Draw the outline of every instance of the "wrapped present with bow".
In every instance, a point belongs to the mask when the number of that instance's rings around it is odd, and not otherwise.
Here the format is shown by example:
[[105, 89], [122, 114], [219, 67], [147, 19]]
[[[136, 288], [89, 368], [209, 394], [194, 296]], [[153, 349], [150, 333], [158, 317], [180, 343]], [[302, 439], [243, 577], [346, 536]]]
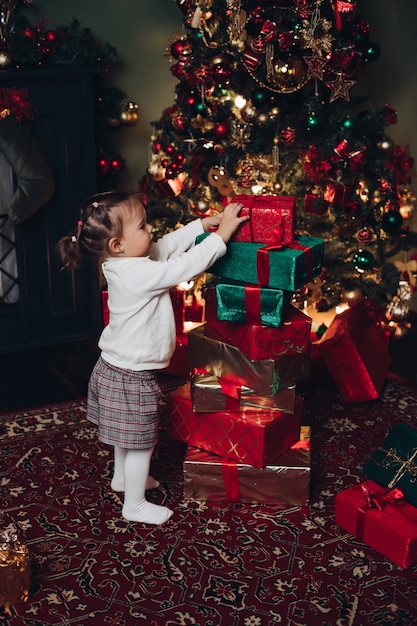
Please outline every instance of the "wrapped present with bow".
[[267, 409], [244, 407], [239, 411], [193, 412], [190, 383], [186, 383], [168, 394], [168, 407], [167, 432], [172, 437], [206, 451], [262, 469], [270, 464], [299, 440], [302, 417], [302, 398], [297, 397], [294, 414]]
[[309, 352], [311, 343], [310, 339], [312, 319], [307, 315], [291, 304], [285, 307], [281, 319], [281, 325], [277, 328], [257, 323], [247, 323], [231, 322], [219, 319], [218, 315], [215, 289], [211, 287], [206, 289], [204, 296], [206, 304], [206, 316], [205, 335], [219, 341], [224, 341], [239, 348], [247, 358], [252, 360], [277, 359], [287, 354], [301, 354]]
[[390, 490], [371, 480], [367, 480], [335, 494], [335, 520], [337, 525], [369, 546], [400, 567], [405, 569], [410, 567], [417, 562], [417, 508], [407, 502], [401, 489], [395, 488]]
[[287, 245], [291, 244], [295, 237], [296, 211], [295, 196], [266, 196], [246, 195], [242, 194], [233, 196], [233, 202], [243, 204], [240, 215], [249, 215], [250, 219], [241, 224], [231, 240], [237, 242], [251, 242], [268, 244], [281, 243]]
[[31, 571], [29, 551], [26, 545], [19, 541], [15, 534], [5, 531], [0, 536], [0, 606], [7, 608], [28, 600], [31, 578]]
[[201, 325], [188, 333], [188, 356], [189, 364], [192, 369], [202, 370], [219, 378], [230, 381], [234, 384], [246, 386], [254, 390], [258, 395], [272, 397], [280, 390], [288, 388], [308, 376], [309, 370], [309, 353], [293, 354], [287, 354], [276, 360], [268, 359], [253, 361], [247, 358], [240, 349], [225, 342], [210, 338], [205, 335], [205, 325]]
[[357, 402], [364, 402], [378, 398], [383, 388], [389, 369], [391, 358], [384, 335], [372, 316], [370, 311], [365, 303], [360, 303], [347, 309], [335, 317], [322, 337], [316, 344], [323, 356], [325, 363], [335, 382], [341, 395], [346, 403]]
[[[309, 497], [311, 466], [311, 456], [309, 436], [309, 427], [301, 427], [302, 434], [300, 440], [276, 459], [271, 465], [267, 465], [264, 469], [259, 469], [247, 464], [237, 462], [192, 446], [187, 446], [186, 454], [183, 465], [184, 481], [184, 498], [203, 501], [226, 502], [242, 502], [252, 504], [271, 504], [281, 506], [304, 506], [308, 504]], [[306, 432], [303, 437], [303, 428]]]
[[[243, 242], [229, 242], [226, 254], [215, 262], [207, 271], [215, 275], [225, 278], [293, 292], [302, 287], [319, 274], [321, 270], [324, 251], [324, 240], [317, 238], [305, 236], [300, 236], [289, 245], [277, 244], [266, 245], [257, 243]], [[204, 233], [196, 238], [197, 244], [209, 233]]]
[[282, 290], [263, 287], [256, 285], [233, 282], [221, 282], [215, 286], [216, 299], [217, 305], [217, 316], [219, 320], [249, 324], [259, 324], [267, 326], [278, 327], [280, 326], [284, 309], [289, 304], [291, 293]]
[[407, 501], [417, 507], [417, 430], [402, 422], [397, 422], [381, 444], [374, 452], [364, 466], [365, 475], [382, 486], [389, 488], [397, 487], [402, 490]]
[[261, 396], [247, 386], [236, 383], [232, 380], [220, 378], [207, 374], [201, 373], [192, 375], [191, 382], [191, 389], [193, 410], [199, 412], [210, 412], [223, 410], [236, 411], [240, 411], [242, 407], [268, 408], [272, 410], [277, 410], [289, 413], [294, 413], [295, 407], [295, 384], [278, 392], [272, 396]]

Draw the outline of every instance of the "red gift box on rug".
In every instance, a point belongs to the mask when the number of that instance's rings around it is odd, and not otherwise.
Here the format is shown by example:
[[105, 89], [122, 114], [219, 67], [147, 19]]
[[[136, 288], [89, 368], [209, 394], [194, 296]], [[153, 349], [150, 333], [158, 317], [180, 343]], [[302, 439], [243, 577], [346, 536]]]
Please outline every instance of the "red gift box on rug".
[[360, 303], [337, 315], [317, 344], [323, 355], [326, 365], [332, 376], [345, 402], [364, 402], [378, 398], [385, 382], [389, 369], [391, 358], [385, 339], [380, 329], [373, 320], [365, 303]]
[[206, 316], [205, 334], [209, 337], [232, 344], [238, 348], [251, 360], [276, 359], [287, 354], [298, 354], [310, 352], [312, 319], [290, 303], [284, 310], [279, 328], [270, 327], [259, 324], [244, 324], [236, 322], [230, 322], [218, 319], [217, 312], [217, 302], [214, 288], [209, 288], [204, 291], [206, 306], [205, 310]]
[[296, 216], [296, 205], [294, 196], [267, 196], [245, 195], [237, 195], [233, 197], [233, 203], [241, 203], [243, 207], [238, 215], [249, 215], [250, 219], [240, 225], [238, 229], [232, 238], [233, 241], [263, 243], [268, 244], [279, 243], [290, 244], [294, 239]]
[[247, 464], [239, 463], [200, 449], [193, 446], [188, 446], [183, 465], [184, 479], [184, 498], [204, 501], [225, 502], [241, 502], [253, 504], [269, 504], [287, 506], [304, 506], [308, 504], [310, 483], [311, 463], [310, 445], [309, 438], [298, 442], [281, 455], [277, 460], [263, 469], [259, 469]]
[[206, 413], [193, 411], [190, 384], [186, 383], [168, 394], [168, 413], [167, 428], [168, 434], [174, 438], [213, 453], [261, 468], [271, 463], [299, 440], [301, 426], [302, 398], [296, 398], [295, 414], [283, 413], [276, 410], [245, 408], [238, 412], [225, 411]]
[[417, 508], [405, 501], [402, 497], [402, 492], [397, 489], [389, 490], [370, 480], [368, 480], [336, 494], [335, 503], [335, 515], [336, 522], [339, 526], [365, 543], [391, 561], [405, 569], [417, 562]]

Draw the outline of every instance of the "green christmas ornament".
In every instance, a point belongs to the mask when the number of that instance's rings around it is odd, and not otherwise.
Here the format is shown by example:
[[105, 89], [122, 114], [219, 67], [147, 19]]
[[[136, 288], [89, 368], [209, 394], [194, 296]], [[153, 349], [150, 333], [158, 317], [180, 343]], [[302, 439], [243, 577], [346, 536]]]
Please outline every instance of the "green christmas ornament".
[[351, 130], [354, 128], [355, 124], [353, 119], [349, 117], [348, 117], [344, 119], [342, 123], [342, 129], [347, 130]]
[[387, 232], [392, 234], [398, 231], [401, 227], [403, 223], [403, 219], [400, 213], [394, 210], [391, 210], [383, 214], [382, 218], [381, 223], [382, 228]]
[[309, 130], [318, 130], [320, 127], [322, 123], [322, 117], [316, 113], [315, 112], [311, 112], [308, 116], [306, 122], [306, 129]]
[[369, 251], [360, 249], [354, 255], [352, 260], [354, 266], [357, 271], [364, 271], [370, 269], [374, 266], [375, 260], [373, 255]]
[[374, 42], [370, 42], [366, 48], [364, 52], [362, 57], [365, 62], [373, 62], [379, 59], [379, 58], [381, 54], [381, 50], [380, 46], [376, 43]]
[[253, 90], [251, 97], [252, 102], [255, 107], [264, 107], [271, 101], [271, 95], [266, 89], [258, 88]]

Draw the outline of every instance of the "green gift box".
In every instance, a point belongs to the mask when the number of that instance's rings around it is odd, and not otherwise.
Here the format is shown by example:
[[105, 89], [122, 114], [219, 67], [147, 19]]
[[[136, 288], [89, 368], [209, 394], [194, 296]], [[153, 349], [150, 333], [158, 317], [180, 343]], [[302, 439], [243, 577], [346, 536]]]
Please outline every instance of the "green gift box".
[[[324, 250], [324, 243], [322, 239], [305, 236], [299, 236], [293, 243], [287, 246], [280, 244], [267, 245], [249, 242], [228, 242], [226, 254], [215, 262], [207, 271], [215, 275], [234, 280], [293, 292], [305, 285], [320, 273], [322, 265]], [[209, 233], [204, 233], [196, 238], [197, 244]]]
[[364, 472], [369, 478], [378, 484], [390, 489], [397, 488], [401, 489], [406, 500], [413, 505], [417, 507], [417, 430], [402, 422], [398, 422], [392, 429], [385, 439], [364, 466]]
[[289, 302], [290, 292], [284, 292], [283, 290], [261, 287], [259, 285], [232, 283], [223, 282], [216, 285], [217, 316], [219, 320], [233, 322], [248, 324], [259, 324], [267, 326], [278, 327], [281, 325], [283, 312], [285, 305]]

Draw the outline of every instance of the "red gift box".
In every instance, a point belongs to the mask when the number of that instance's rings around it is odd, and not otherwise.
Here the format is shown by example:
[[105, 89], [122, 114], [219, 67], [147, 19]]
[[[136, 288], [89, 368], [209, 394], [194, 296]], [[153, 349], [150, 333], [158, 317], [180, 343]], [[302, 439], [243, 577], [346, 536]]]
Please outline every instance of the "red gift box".
[[206, 413], [193, 411], [190, 384], [187, 383], [168, 394], [168, 417], [167, 426], [168, 434], [174, 438], [210, 452], [259, 468], [263, 468], [270, 464], [299, 440], [301, 426], [302, 398], [296, 397], [295, 414], [283, 413], [276, 410], [245, 408], [238, 412], [225, 411]]
[[188, 333], [184, 333], [176, 335], [176, 345], [175, 350], [168, 366], [160, 371], [166, 374], [183, 378], [187, 378], [190, 374], [190, 367], [188, 363]]
[[378, 398], [385, 382], [389, 369], [391, 357], [383, 334], [372, 318], [365, 303], [359, 303], [336, 316], [320, 340], [317, 344], [323, 355], [326, 365], [332, 376], [345, 402], [364, 402]]
[[193, 295], [189, 302], [187, 298], [185, 305], [185, 321], [197, 322], [201, 323], [204, 322], [204, 306], [203, 302], [198, 302], [197, 298]]
[[206, 303], [205, 314], [206, 321], [205, 330], [206, 336], [219, 341], [224, 341], [240, 349], [246, 357], [252, 360], [276, 359], [287, 354], [297, 354], [309, 352], [310, 348], [311, 326], [312, 322], [311, 318], [295, 307], [289, 304], [283, 313], [281, 324], [278, 328], [256, 324], [245, 324], [218, 320], [217, 311], [217, 302], [214, 289], [210, 288], [205, 290], [205, 299]]
[[184, 498], [198, 500], [220, 502], [241, 502], [257, 504], [271, 504], [283, 506], [307, 506], [309, 497], [311, 460], [309, 439], [300, 441], [289, 449], [275, 461], [264, 469], [259, 469], [247, 464], [239, 463], [194, 447], [188, 446], [183, 466], [184, 472]]
[[270, 244], [275, 244], [282, 243], [286, 245], [292, 243], [294, 239], [296, 216], [295, 196], [267, 196], [245, 195], [235, 195], [232, 202], [241, 203], [243, 207], [240, 212], [240, 216], [247, 215], [251, 216], [249, 220], [241, 224], [232, 238], [232, 241], [243, 242], [250, 242]]
[[185, 290], [177, 288], [172, 288], [170, 291], [171, 300], [173, 308], [175, 321], [176, 333], [180, 334], [184, 333], [185, 311]]
[[335, 515], [336, 522], [339, 526], [365, 543], [391, 561], [405, 569], [413, 565], [417, 560], [417, 508], [405, 501], [402, 497], [400, 490], [396, 489], [390, 491], [370, 480], [368, 480], [336, 494], [335, 503]]

